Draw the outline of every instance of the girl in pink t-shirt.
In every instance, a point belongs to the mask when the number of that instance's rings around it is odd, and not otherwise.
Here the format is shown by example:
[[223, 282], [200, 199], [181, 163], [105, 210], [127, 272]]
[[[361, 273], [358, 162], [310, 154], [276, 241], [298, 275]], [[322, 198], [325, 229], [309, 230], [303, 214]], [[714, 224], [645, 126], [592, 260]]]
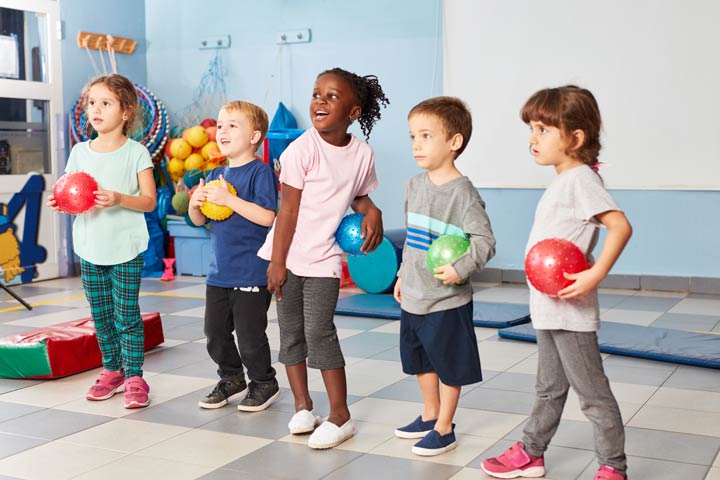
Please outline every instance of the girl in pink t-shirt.
[[[288, 424], [292, 434], [313, 432], [308, 441], [309, 447], [319, 449], [331, 448], [354, 436], [355, 430], [347, 404], [345, 365], [333, 319], [339, 291], [342, 252], [334, 240], [334, 233], [348, 208], [365, 215], [362, 226], [363, 252], [373, 251], [383, 239], [382, 213], [367, 195], [377, 187], [373, 153], [369, 145], [348, 132], [349, 126], [357, 119], [367, 138], [380, 116], [380, 109], [389, 103], [375, 76], [359, 76], [336, 67], [321, 73], [315, 82], [310, 107], [310, 115], [313, 127], [292, 143], [281, 156], [282, 201], [275, 224], [258, 255], [271, 261], [268, 271], [268, 290], [276, 295], [281, 342], [279, 359], [285, 366], [295, 401], [296, 413]], [[320, 369], [329, 398], [330, 414], [323, 424], [313, 412], [313, 403], [308, 390], [307, 367]]]

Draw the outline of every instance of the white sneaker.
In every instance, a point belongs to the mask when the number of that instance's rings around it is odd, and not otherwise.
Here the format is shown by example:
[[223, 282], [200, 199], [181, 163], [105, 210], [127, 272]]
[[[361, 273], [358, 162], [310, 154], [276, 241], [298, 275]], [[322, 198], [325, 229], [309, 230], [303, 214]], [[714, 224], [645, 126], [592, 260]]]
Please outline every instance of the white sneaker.
[[352, 420], [348, 420], [345, 424], [339, 427], [328, 421], [323, 422], [313, 433], [308, 440], [308, 447], [315, 449], [327, 449], [332, 448], [355, 436], [356, 430]]
[[299, 434], [311, 432], [321, 423], [321, 417], [314, 415], [312, 411], [302, 410], [295, 413], [288, 424], [289, 429], [291, 434]]

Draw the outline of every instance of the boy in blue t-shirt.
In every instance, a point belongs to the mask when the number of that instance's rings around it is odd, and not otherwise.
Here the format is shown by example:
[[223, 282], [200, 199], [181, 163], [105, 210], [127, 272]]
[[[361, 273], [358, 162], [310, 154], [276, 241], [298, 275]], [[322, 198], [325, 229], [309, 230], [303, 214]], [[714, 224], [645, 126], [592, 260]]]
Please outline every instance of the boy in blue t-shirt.
[[[190, 199], [189, 216], [195, 225], [203, 225], [208, 219], [201, 210], [204, 201], [233, 210], [232, 214], [225, 220], [212, 220], [211, 231], [212, 254], [206, 284], [205, 332], [208, 352], [218, 366], [219, 381], [211, 393], [198, 402], [200, 407], [212, 409], [224, 406], [231, 400], [243, 397], [238, 406], [241, 411], [260, 411], [268, 407], [280, 394], [275, 371], [271, 364], [270, 348], [266, 334], [268, 308], [272, 298], [266, 287], [268, 262], [256, 256], [275, 218], [278, 196], [277, 181], [272, 168], [255, 157], [255, 152], [268, 131], [268, 117], [262, 108], [247, 102], [233, 101], [220, 108], [217, 126], [217, 143], [221, 152], [228, 160], [228, 166], [215, 168], [208, 176], [207, 183], [218, 179], [217, 184], [205, 185], [202, 180]], [[249, 389], [246, 383], [243, 367], [247, 369], [250, 380]], [[237, 197], [228, 190], [229, 184], [237, 190]], [[231, 333], [235, 330], [237, 345]]]

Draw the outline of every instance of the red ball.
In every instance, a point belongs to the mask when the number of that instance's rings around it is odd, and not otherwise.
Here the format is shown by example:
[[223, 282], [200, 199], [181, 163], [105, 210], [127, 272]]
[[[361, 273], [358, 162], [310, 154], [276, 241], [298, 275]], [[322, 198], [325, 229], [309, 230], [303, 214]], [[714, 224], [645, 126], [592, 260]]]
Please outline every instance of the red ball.
[[557, 238], [541, 240], [531, 248], [527, 255], [525, 262], [525, 270], [527, 278], [534, 288], [543, 293], [550, 296], [557, 296], [558, 292], [574, 282], [565, 278], [563, 273], [577, 273], [590, 268], [584, 254], [576, 245], [569, 241]]
[[56, 202], [57, 207], [63, 212], [71, 214], [81, 214], [86, 212], [95, 206], [95, 196], [94, 191], [98, 190], [98, 185], [95, 179], [90, 175], [84, 172], [71, 172], [60, 177], [53, 188], [53, 196]]

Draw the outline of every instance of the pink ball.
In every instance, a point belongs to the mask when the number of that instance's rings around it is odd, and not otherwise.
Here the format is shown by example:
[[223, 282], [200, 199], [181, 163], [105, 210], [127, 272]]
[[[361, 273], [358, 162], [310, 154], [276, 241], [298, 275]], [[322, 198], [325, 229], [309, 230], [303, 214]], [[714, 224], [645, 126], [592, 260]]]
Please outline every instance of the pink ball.
[[98, 190], [98, 185], [95, 179], [90, 175], [84, 172], [71, 172], [60, 177], [53, 188], [53, 196], [56, 202], [57, 207], [63, 212], [71, 214], [82, 214], [92, 209], [95, 204], [95, 196], [94, 191]]

